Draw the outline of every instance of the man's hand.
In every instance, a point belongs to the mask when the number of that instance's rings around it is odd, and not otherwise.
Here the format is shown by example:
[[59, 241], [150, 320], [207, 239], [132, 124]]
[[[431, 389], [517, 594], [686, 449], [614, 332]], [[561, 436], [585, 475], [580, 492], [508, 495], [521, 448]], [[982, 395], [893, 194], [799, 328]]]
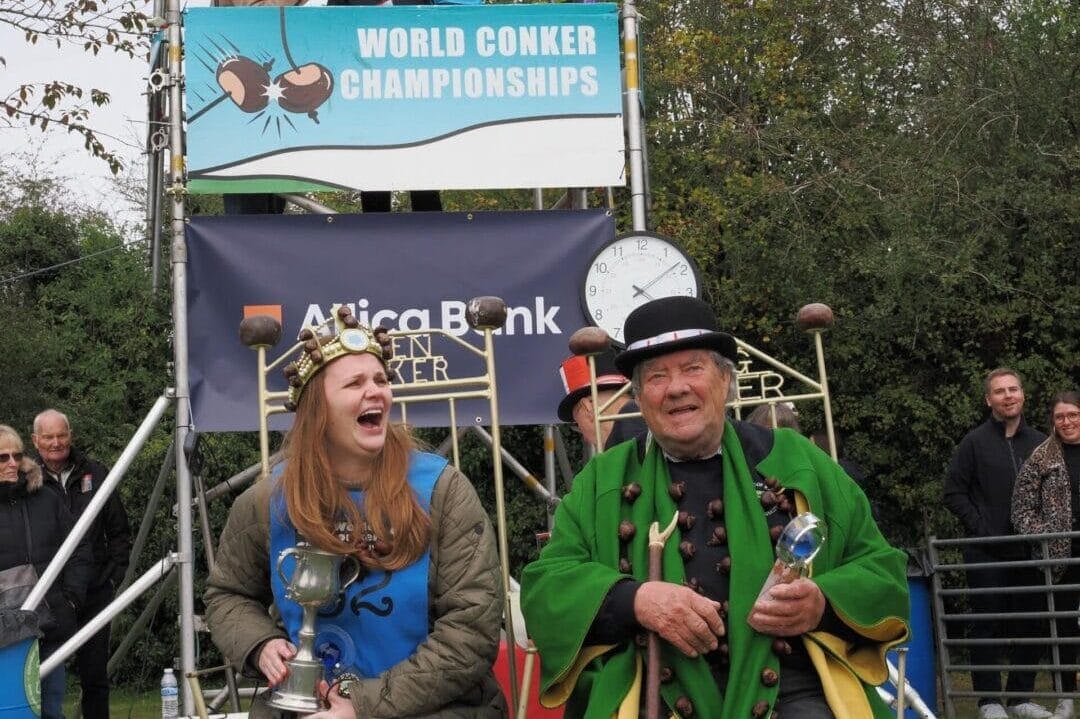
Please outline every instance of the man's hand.
[[335, 686], [332, 690], [324, 679], [318, 684], [316, 692], [319, 697], [325, 697], [329, 703], [329, 707], [325, 710], [307, 716], [307, 719], [356, 719], [356, 714], [350, 699], [339, 694]]
[[718, 645], [717, 637], [725, 634], [724, 624], [720, 616], [720, 604], [698, 594], [690, 588], [671, 583], [654, 581], [642, 584], [637, 591], [634, 600], [634, 613], [638, 623], [647, 629], [653, 631], [689, 657], [694, 657], [716, 649]]
[[778, 584], [773, 587], [765, 598], [761, 598], [753, 605], [748, 620], [749, 625], [758, 632], [774, 636], [796, 636], [812, 630], [818, 626], [825, 611], [826, 600], [819, 587], [812, 580], [800, 578], [790, 583]]
[[285, 663], [296, 655], [296, 648], [292, 643], [283, 638], [275, 638], [265, 642], [258, 656], [257, 664], [259, 669], [267, 679], [270, 686], [274, 687], [284, 681], [288, 673], [288, 668]]

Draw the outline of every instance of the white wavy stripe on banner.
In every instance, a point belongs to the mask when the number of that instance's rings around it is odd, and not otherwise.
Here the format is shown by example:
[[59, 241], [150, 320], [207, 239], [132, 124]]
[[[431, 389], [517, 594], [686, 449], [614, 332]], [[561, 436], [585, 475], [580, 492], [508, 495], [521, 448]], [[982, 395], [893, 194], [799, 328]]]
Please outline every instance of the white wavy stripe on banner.
[[[599, 186], [621, 186], [625, 184], [622, 117], [565, 118], [523, 121], [480, 127], [417, 146], [387, 149], [297, 149], [214, 170], [193, 170], [193, 176], [203, 179], [274, 177], [307, 180], [366, 190], [402, 190], [424, 188], [461, 189]], [[300, 168], [311, 168], [310, 176]]]

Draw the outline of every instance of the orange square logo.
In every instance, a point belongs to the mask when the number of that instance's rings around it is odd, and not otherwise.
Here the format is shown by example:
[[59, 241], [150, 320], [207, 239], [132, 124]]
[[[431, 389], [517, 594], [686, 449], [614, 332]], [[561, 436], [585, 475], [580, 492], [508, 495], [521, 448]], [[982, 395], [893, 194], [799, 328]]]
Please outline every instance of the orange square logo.
[[275, 318], [282, 325], [282, 305], [245, 305], [243, 308], [243, 319], [258, 315], [268, 315]]

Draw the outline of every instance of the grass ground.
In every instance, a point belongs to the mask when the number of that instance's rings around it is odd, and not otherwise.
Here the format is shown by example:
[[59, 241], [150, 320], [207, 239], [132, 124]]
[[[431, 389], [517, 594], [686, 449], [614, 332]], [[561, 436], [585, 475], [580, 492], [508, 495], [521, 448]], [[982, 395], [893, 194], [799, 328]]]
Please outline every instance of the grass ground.
[[[152, 691], [136, 692], [121, 687], [113, 689], [110, 694], [110, 711], [111, 719], [161, 719], [161, 706], [159, 694]], [[74, 717], [73, 709], [79, 693], [78, 686], [70, 686], [65, 698], [65, 717]]]
[[[161, 713], [160, 697], [154, 690], [138, 692], [121, 687], [114, 688], [111, 694], [111, 719], [160, 719]], [[976, 699], [959, 699], [955, 701], [957, 719], [977, 719]], [[73, 717], [73, 707], [78, 697], [78, 684], [69, 687], [65, 704], [65, 716]], [[1045, 672], [1038, 675], [1036, 687], [1041, 690], [1049, 690], [1051, 685], [1049, 677]], [[953, 680], [955, 688], [970, 689], [970, 677], [958, 675]], [[1051, 709], [1057, 703], [1051, 700], [1039, 700], [1044, 705]], [[939, 701], [940, 706], [935, 708], [939, 717], [944, 717], [943, 703]], [[939, 700], [941, 695], [939, 686]]]
[[[114, 687], [110, 693], [110, 719], [161, 719], [161, 706], [160, 695], [156, 690], [136, 691], [122, 687]], [[77, 681], [74, 685], [70, 684], [65, 699], [65, 716], [69, 718], [74, 717], [74, 708], [79, 696]]]
[[[958, 698], [953, 700], [956, 719], [977, 719], [978, 714], [977, 699], [973, 698]], [[1048, 672], [1039, 672], [1036, 676], [1035, 691], [1046, 692], [1053, 691], [1052, 678]], [[965, 673], [952, 674], [952, 683], [954, 691], [971, 689], [971, 679], [969, 674]], [[934, 708], [938, 717], [945, 718], [945, 710], [942, 690], [939, 680], [937, 690], [938, 706]], [[1041, 698], [1035, 701], [1051, 711], [1055, 708], [1058, 700]]]

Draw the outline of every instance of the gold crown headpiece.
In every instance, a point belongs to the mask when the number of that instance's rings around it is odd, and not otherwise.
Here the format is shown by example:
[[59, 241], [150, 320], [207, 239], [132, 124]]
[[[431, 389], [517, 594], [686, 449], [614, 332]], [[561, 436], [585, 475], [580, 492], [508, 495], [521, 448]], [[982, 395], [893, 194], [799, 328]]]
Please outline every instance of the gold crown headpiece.
[[378, 358], [386, 368], [393, 351], [390, 337], [386, 328], [378, 327], [372, 330], [360, 323], [347, 305], [336, 305], [332, 307], [331, 317], [321, 324], [306, 328], [299, 333], [298, 340], [303, 342], [299, 357], [285, 367], [283, 371], [289, 383], [289, 399], [285, 406], [290, 411], [295, 411], [304, 388], [312, 377], [334, 360], [347, 354], [369, 353]]

